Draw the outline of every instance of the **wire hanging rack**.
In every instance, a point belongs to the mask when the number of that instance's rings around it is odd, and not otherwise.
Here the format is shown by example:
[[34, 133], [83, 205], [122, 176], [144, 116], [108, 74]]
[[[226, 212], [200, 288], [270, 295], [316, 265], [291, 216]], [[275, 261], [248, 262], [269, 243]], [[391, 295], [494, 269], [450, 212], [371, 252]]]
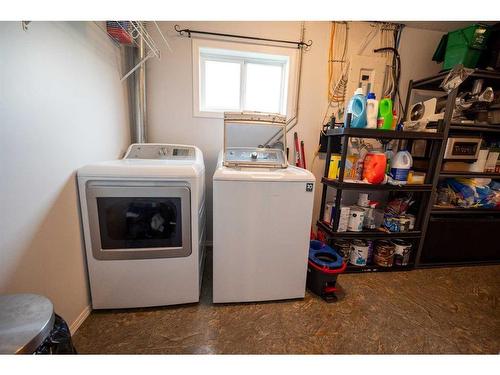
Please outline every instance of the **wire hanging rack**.
[[112, 25], [116, 28], [119, 28], [122, 33], [125, 34], [127, 42], [123, 43], [109, 33], [107, 32], [110, 37], [116, 42], [138, 48], [140, 48], [142, 42], [143, 43], [144, 53], [144, 57], [130, 70], [121, 78], [122, 82], [128, 78], [133, 73], [148, 60], [153, 57], [160, 59], [161, 57], [161, 52], [155, 40], [147, 29], [148, 24], [153, 24], [155, 27], [162, 40], [170, 52], [174, 52], [173, 51], [168, 41], [156, 21], [147, 22], [143, 21], [114, 21]]

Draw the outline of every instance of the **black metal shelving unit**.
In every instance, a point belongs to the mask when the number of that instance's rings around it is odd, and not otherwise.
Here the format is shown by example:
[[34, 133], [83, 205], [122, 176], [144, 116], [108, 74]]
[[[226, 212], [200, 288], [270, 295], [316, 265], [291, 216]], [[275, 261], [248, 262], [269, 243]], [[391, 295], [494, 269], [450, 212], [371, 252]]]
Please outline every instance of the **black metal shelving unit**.
[[[484, 86], [500, 87], [500, 72], [476, 69], [459, 87], [446, 94], [440, 86], [448, 71], [423, 79], [409, 82], [405, 108], [405, 114], [408, 111], [412, 94], [416, 90], [437, 92], [441, 95], [447, 95], [445, 111], [445, 116], [440, 129], [446, 141], [450, 133], [454, 135], [461, 134], [473, 134], [489, 136], [500, 135], [500, 124], [475, 124], [455, 122], [451, 121], [455, 100], [459, 92], [471, 88], [475, 79], [484, 79]], [[495, 218], [500, 214], [500, 210], [480, 208], [452, 208], [434, 206], [439, 180], [443, 178], [454, 178], [458, 177], [471, 178], [500, 178], [500, 173], [482, 173], [449, 171], [442, 170], [442, 166], [446, 143], [442, 142], [435, 161], [434, 173], [432, 177], [432, 190], [427, 208], [424, 212], [424, 217], [422, 223], [422, 236], [425, 240], [429, 227], [429, 223], [433, 217], [438, 220], [449, 217], [453, 220], [476, 220], [483, 217], [490, 218]], [[421, 259], [424, 241], [420, 241], [415, 260], [415, 267], [437, 267], [448, 266], [498, 263], [499, 255], [497, 260], [485, 261], [481, 260], [475, 261], [444, 261], [428, 262]]]
[[432, 191], [432, 184], [413, 184], [401, 185], [379, 184], [375, 184], [352, 182], [347, 182], [336, 180], [330, 179], [323, 177], [322, 179], [322, 183], [337, 189], [369, 191], [373, 190], [378, 191]]
[[[451, 172], [442, 170], [443, 159], [447, 140], [450, 133], [500, 134], [500, 125], [484, 124], [476, 125], [452, 122], [452, 116], [457, 96], [460, 90], [471, 88], [474, 79], [483, 78], [486, 85], [500, 85], [500, 74], [496, 72], [476, 70], [457, 88], [447, 93], [439, 86], [449, 72], [443, 72], [431, 77], [409, 82], [405, 106], [405, 114], [408, 111], [412, 93], [416, 90], [439, 92], [447, 97], [444, 118], [437, 122], [435, 132], [391, 131], [376, 129], [363, 129], [351, 128], [349, 115], [345, 125], [329, 129], [326, 133], [328, 138], [324, 176], [321, 181], [323, 185], [319, 220], [316, 225], [329, 238], [356, 239], [354, 238], [375, 239], [407, 238], [414, 241], [415, 249], [411, 262], [408, 266], [387, 268], [375, 266], [358, 267], [348, 265], [346, 272], [393, 271], [404, 271], [419, 267], [428, 267], [471, 264], [488, 264], [493, 263], [488, 261], [471, 262], [467, 261], [423, 263], [420, 260], [430, 220], [433, 215], [439, 217], [448, 215], [458, 218], [465, 215], [496, 217], [500, 214], [500, 210], [471, 208], [467, 209], [434, 207], [436, 191], [440, 178], [453, 177], [486, 178], [500, 178], [500, 174], [492, 173]], [[389, 233], [379, 231], [337, 232], [340, 210], [335, 209], [332, 227], [322, 221], [328, 188], [337, 189], [334, 205], [340, 207], [343, 190], [368, 191], [403, 191], [420, 192], [422, 196], [415, 224], [416, 230], [411, 232]], [[406, 143], [406, 148], [411, 149], [413, 142], [417, 140], [427, 141], [425, 155], [422, 159], [427, 163], [425, 183], [420, 185], [393, 186], [389, 185], [372, 185], [348, 181], [344, 181], [344, 175], [349, 138], [368, 138], [387, 141], [396, 139]], [[329, 165], [334, 137], [341, 137], [341, 159], [339, 169], [339, 178], [334, 180], [328, 178]]]
[[432, 211], [431, 209], [431, 214], [436, 214], [457, 215], [461, 215], [465, 214], [470, 215], [478, 215], [476, 214], [485, 215], [500, 215], [500, 210], [495, 209], [481, 208], [455, 208], [441, 207], [433, 206]]
[[[330, 239], [366, 239], [370, 240], [385, 239], [407, 239], [413, 241], [416, 250], [419, 246], [423, 237], [422, 226], [422, 219], [424, 215], [424, 209], [428, 209], [434, 183], [433, 178], [436, 166], [432, 161], [437, 157], [442, 145], [445, 136], [443, 132], [443, 122], [439, 121], [435, 132], [394, 131], [390, 130], [350, 128], [350, 115], [343, 127], [337, 127], [327, 130], [326, 134], [328, 138], [324, 175], [321, 181], [323, 185], [320, 214], [317, 224], [318, 228]], [[366, 138], [386, 141], [397, 140], [410, 144], [415, 140], [427, 140], [430, 144], [428, 151], [429, 167], [424, 184], [408, 184], [399, 186], [387, 184], [370, 184], [343, 180], [349, 143], [349, 138]], [[341, 207], [342, 192], [346, 190], [360, 191], [418, 192], [422, 194], [422, 200], [416, 219], [415, 230], [404, 232], [386, 232], [379, 230], [367, 230], [360, 232], [337, 232], [340, 214], [340, 210], [335, 210], [331, 226], [322, 221], [326, 200], [328, 188], [336, 189], [335, 207]], [[381, 267], [374, 265], [368, 265], [363, 267], [348, 265], [346, 273], [407, 271], [413, 269], [415, 265], [415, 250], [410, 265], [402, 267]], [[328, 173], [334, 137], [340, 137], [341, 142], [339, 173], [338, 179], [328, 179]]]
[[346, 273], [354, 273], [377, 272], [394, 272], [409, 271], [413, 269], [415, 264], [411, 263], [406, 266], [381, 267], [379, 266], [374, 265], [365, 267], [354, 266], [349, 264], [346, 268]]
[[325, 233], [333, 238], [352, 239], [358, 238], [374, 240], [377, 239], [384, 239], [407, 238], [411, 239], [415, 238], [417, 239], [421, 237], [421, 231], [394, 232], [389, 232], [378, 230], [367, 230], [360, 232], [338, 232], [334, 230], [331, 226], [320, 220], [318, 220], [317, 223], [318, 227]]

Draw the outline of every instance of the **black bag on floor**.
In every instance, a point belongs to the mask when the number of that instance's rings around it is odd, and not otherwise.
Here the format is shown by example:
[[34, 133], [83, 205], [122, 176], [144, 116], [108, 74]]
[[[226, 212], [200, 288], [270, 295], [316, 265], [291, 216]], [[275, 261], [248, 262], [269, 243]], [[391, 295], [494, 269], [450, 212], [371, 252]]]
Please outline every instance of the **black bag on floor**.
[[68, 326], [66, 323], [59, 315], [55, 314], [55, 319], [54, 326], [49, 335], [40, 346], [39, 346], [34, 354], [78, 354], [72, 342], [70, 331]]

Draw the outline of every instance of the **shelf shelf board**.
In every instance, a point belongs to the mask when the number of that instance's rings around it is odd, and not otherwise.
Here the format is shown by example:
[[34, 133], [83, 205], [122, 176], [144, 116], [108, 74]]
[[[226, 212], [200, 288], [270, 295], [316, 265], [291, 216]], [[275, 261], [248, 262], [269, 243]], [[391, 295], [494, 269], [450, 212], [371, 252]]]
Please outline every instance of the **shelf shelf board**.
[[356, 266], [348, 264], [344, 273], [353, 273], [376, 272], [394, 272], [409, 271], [414, 269], [414, 264], [409, 264], [405, 266], [381, 267], [376, 265], [370, 265], [359, 267], [361, 266]]
[[456, 207], [458, 208], [438, 207], [434, 206], [431, 211], [432, 214], [487, 214], [491, 214], [496, 215], [500, 214], [500, 209], [476, 208], [462, 208]]
[[500, 133], [500, 124], [496, 125], [486, 125], [488, 124], [482, 125], [465, 124], [453, 122], [450, 125], [450, 131], [461, 131], [476, 132], [480, 132], [485, 133], [483, 132], [492, 133]]
[[388, 191], [432, 191], [432, 184], [409, 184], [398, 186], [399, 185], [383, 184], [370, 184], [366, 183], [346, 182], [341, 182], [337, 180], [328, 179], [324, 177], [322, 179], [322, 183], [337, 189], [354, 190], [360, 190], [365, 191], [365, 190]]
[[418, 139], [441, 140], [443, 139], [443, 133], [434, 132], [426, 132], [404, 131], [385, 130], [360, 128], [350, 128], [338, 127], [333, 129], [329, 129], [327, 132], [327, 136], [342, 136], [362, 138], [387, 139]]
[[[443, 91], [443, 89], [439, 87], [444, 78], [448, 75], [449, 71], [444, 71], [434, 76], [418, 80], [413, 81], [413, 89], [425, 90], [434, 91]], [[485, 85], [488, 86], [493, 81], [500, 81], [500, 75], [498, 72], [494, 71], [476, 69], [462, 84], [468, 84], [475, 79], [481, 78], [486, 80]]]
[[486, 172], [473, 172], [463, 171], [465, 172], [459, 171], [443, 171], [440, 173], [440, 177], [445, 178], [454, 178], [458, 177], [469, 178], [483, 178], [500, 179], [500, 173]]
[[500, 264], [500, 259], [495, 260], [480, 260], [458, 261], [439, 261], [435, 262], [429, 261], [425, 262], [420, 262], [416, 268], [429, 268], [448, 267], [452, 267], [475, 266], [483, 266]]
[[360, 232], [334, 232], [330, 226], [325, 223], [321, 221], [317, 221], [318, 227], [322, 229], [325, 233], [331, 237], [340, 238], [355, 238], [378, 239], [403, 238], [421, 238], [421, 231], [395, 232], [391, 232], [389, 233], [377, 230], [367, 230]]

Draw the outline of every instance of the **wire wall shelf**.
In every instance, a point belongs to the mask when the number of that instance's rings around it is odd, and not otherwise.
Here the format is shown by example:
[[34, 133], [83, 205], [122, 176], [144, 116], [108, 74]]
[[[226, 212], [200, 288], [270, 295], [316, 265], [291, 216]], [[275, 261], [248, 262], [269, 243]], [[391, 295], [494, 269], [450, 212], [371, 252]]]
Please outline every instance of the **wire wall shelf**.
[[[123, 82], [133, 73], [152, 57], [161, 58], [161, 52], [157, 40], [153, 37], [148, 29], [150, 26], [154, 26], [160, 37], [160, 42], [164, 43], [170, 52], [174, 52], [173, 51], [168, 41], [156, 21], [106, 21], [106, 32], [113, 40], [118, 45], [123, 45], [137, 48], [141, 48], [141, 43], [144, 51], [139, 62], [122, 77], [121, 80]], [[101, 29], [103, 28], [99, 25], [98, 25]]]

